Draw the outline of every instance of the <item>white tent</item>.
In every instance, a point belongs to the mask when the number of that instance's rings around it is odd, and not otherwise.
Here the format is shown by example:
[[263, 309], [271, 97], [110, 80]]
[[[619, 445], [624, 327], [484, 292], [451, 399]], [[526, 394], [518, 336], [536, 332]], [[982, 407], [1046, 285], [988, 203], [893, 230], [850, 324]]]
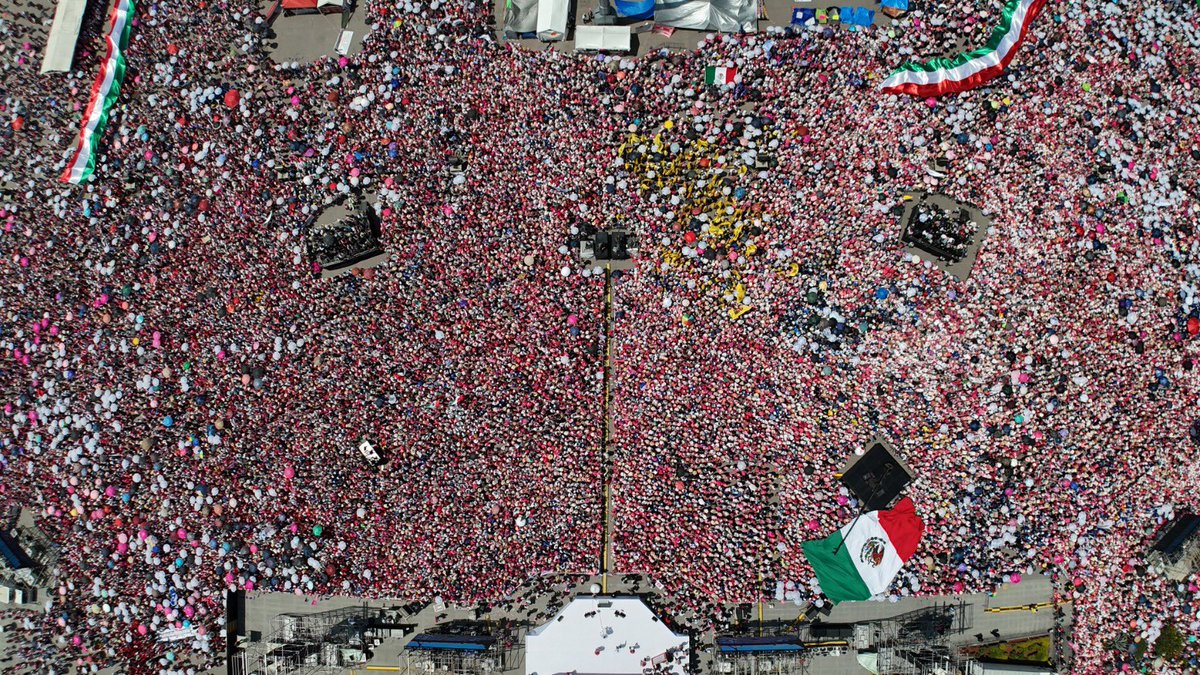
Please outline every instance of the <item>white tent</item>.
[[565, 40], [567, 36], [567, 26], [571, 0], [538, 0], [537, 13], [537, 38], [544, 42]]
[[318, 0], [317, 5], [318, 9], [323, 7], [330, 6], [343, 7], [343, 0]]
[[686, 634], [676, 634], [654, 616], [653, 612], [636, 596], [577, 596], [550, 621], [528, 632], [526, 636], [525, 675], [554, 675], [562, 673], [603, 673], [611, 675], [641, 675], [650, 666], [663, 675], [681, 675], [686, 671], [691, 639]]
[[575, 32], [575, 49], [579, 51], [603, 51], [623, 53], [630, 51], [631, 43], [631, 28], [627, 26], [578, 26]]
[[753, 33], [757, 31], [757, 10], [755, 0], [658, 0], [655, 5], [655, 22], [662, 25], [694, 30], [733, 33]]
[[70, 71], [84, 13], [88, 0], [59, 0], [49, 33], [40, 73]]

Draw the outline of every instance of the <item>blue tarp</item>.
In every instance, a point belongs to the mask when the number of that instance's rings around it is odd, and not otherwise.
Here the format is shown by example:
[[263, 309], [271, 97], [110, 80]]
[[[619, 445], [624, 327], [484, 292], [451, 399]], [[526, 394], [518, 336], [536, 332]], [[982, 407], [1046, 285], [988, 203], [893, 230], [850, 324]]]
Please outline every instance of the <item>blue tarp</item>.
[[815, 20], [816, 12], [814, 9], [808, 9], [796, 8], [793, 10], [791, 23], [794, 25], [803, 25], [810, 19]]
[[651, 18], [653, 16], [655, 0], [614, 0], [614, 7], [616, 12], [619, 17], [629, 18], [638, 20]]
[[428, 633], [424, 633], [417, 636], [406, 645], [408, 649], [442, 650], [451, 651], [485, 651], [495, 642], [495, 638], [488, 636], [474, 636]]
[[873, 24], [874, 12], [864, 7], [841, 7], [839, 8], [830, 8], [832, 11], [836, 9], [840, 23], [850, 26], [858, 26], [865, 27]]
[[[873, 24], [875, 12], [865, 7], [843, 7], [839, 8], [829, 8], [831, 15], [836, 13], [840, 22], [844, 24], [865, 27]], [[816, 20], [816, 9], [794, 8], [791, 17], [791, 25], [800, 26], [806, 25], [809, 19]], [[906, 0], [886, 0], [890, 2], [901, 1], [906, 2]]]
[[881, 6], [908, 12], [909, 6], [908, 0], [881, 0]]
[[794, 652], [803, 651], [804, 647], [795, 636], [777, 636], [759, 637], [739, 636], [717, 637], [718, 650], [725, 653], [752, 652]]

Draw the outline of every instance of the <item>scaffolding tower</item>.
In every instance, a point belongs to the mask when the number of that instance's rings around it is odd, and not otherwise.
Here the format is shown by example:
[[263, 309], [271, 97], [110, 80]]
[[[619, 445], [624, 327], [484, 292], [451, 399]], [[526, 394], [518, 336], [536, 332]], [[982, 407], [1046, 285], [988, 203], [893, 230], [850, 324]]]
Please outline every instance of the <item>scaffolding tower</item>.
[[721, 675], [808, 675], [809, 658], [813, 655], [802, 641], [798, 621], [774, 620], [759, 624], [758, 634], [734, 633], [715, 636], [713, 641], [712, 672]]
[[401, 652], [399, 668], [401, 675], [491, 675], [523, 668], [522, 658], [523, 631], [515, 627], [503, 628], [475, 622], [465, 622], [461, 624], [447, 624], [442, 627], [447, 633], [462, 635], [478, 635], [494, 640], [483, 650], [468, 650], [420, 647], [420, 636], [416, 636]]
[[492, 650], [485, 652], [468, 652], [418, 649], [414, 650], [406, 649], [402, 654], [400, 670], [406, 675], [484, 675], [503, 671], [509, 669], [503, 666], [503, 658]]
[[306, 614], [294, 613], [280, 614], [272, 621], [272, 634], [251, 644], [247, 650], [238, 654], [229, 672], [241, 675], [330, 675], [367, 660], [369, 653], [383, 640], [373, 632], [372, 624], [383, 616], [383, 609], [359, 606]]
[[941, 603], [873, 623], [871, 641], [878, 655], [878, 667], [880, 675], [930, 675], [934, 673], [960, 672], [962, 666], [958, 651], [950, 647], [950, 638], [969, 629], [973, 623], [973, 606], [961, 601], [957, 603]]
[[714, 670], [718, 675], [808, 675], [808, 655], [804, 652], [747, 653], [746, 652], [724, 653], [718, 652], [713, 658]]

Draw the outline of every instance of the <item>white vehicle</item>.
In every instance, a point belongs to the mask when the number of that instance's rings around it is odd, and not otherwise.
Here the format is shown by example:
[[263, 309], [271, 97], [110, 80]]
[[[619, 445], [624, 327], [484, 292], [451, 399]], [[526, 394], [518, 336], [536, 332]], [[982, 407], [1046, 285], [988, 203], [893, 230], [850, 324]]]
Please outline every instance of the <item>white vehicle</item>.
[[563, 41], [567, 36], [571, 0], [538, 0], [537, 33], [538, 39], [544, 42]]

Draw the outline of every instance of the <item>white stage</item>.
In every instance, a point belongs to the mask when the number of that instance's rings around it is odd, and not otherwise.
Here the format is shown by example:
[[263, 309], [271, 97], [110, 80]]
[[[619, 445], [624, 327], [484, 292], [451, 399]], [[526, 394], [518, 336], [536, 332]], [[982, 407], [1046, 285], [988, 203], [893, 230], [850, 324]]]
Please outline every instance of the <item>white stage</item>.
[[655, 618], [653, 612], [637, 597], [579, 596], [572, 601], [551, 620], [526, 634], [526, 675], [556, 675], [563, 673], [621, 675], [639, 675], [653, 663], [660, 663], [663, 671], [683, 675], [690, 651], [690, 637], [676, 634]]

